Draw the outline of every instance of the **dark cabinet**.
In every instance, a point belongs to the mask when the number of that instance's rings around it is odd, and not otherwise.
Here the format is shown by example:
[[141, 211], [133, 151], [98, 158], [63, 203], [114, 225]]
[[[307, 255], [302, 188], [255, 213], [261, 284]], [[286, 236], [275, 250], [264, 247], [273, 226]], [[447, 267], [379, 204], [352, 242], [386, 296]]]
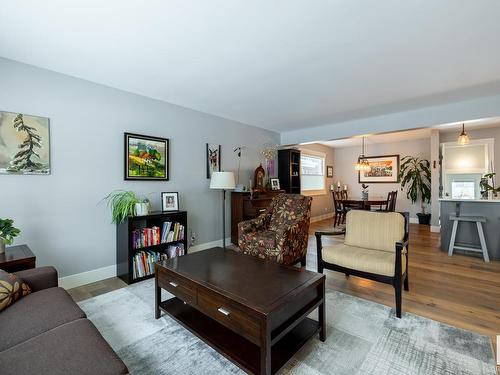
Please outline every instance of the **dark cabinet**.
[[288, 193], [301, 194], [300, 160], [301, 153], [300, 150], [294, 149], [285, 149], [278, 151], [278, 175], [280, 182], [280, 187]]

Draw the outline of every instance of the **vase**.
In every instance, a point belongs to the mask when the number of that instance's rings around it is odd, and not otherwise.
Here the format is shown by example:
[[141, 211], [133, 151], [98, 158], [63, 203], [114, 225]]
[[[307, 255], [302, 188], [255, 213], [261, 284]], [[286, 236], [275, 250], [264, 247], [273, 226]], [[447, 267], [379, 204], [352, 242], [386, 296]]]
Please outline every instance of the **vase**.
[[0, 240], [0, 254], [6, 253], [5, 252], [5, 243], [1, 238]]
[[362, 191], [362, 200], [366, 201], [367, 199], [368, 201], [368, 192]]
[[144, 216], [149, 214], [149, 204], [147, 203], [136, 203], [135, 206], [135, 215], [138, 216]]

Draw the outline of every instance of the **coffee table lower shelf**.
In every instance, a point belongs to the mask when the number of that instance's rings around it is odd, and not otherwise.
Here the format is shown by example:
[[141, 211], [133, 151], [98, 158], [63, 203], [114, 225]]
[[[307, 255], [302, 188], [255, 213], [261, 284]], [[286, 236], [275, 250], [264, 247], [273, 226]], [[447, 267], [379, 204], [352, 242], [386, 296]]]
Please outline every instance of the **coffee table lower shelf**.
[[[236, 364], [244, 370], [251, 373], [258, 374], [260, 366], [260, 348], [253, 343], [229, 329], [219, 323], [178, 298], [175, 297], [160, 303], [160, 308], [166, 313], [209, 345]], [[306, 318], [272, 346], [271, 355], [271, 366], [273, 375], [307, 342], [307, 340], [319, 331], [320, 327], [318, 321]]]

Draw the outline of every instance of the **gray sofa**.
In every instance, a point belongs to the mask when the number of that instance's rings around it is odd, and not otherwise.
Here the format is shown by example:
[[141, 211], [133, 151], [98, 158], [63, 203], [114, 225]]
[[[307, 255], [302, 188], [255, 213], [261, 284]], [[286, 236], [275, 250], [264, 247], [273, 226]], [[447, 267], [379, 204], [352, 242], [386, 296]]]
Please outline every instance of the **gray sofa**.
[[31, 287], [33, 293], [22, 298], [0, 313], [0, 371], [1, 375], [20, 374], [49, 374], [53, 375], [64, 374], [128, 374], [128, 369], [125, 365], [78, 306], [64, 289], [58, 287], [57, 271], [52, 267], [43, 267], [15, 273]]

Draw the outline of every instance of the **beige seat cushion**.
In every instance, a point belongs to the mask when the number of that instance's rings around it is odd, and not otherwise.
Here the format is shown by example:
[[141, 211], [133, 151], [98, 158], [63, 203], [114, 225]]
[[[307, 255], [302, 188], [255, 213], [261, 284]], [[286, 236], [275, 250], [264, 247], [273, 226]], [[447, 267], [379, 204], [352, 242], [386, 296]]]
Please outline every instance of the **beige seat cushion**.
[[[343, 244], [331, 246], [324, 246], [322, 250], [322, 258], [325, 262], [347, 268], [370, 273], [394, 277], [395, 273], [395, 252], [382, 251], [351, 246]], [[406, 249], [403, 249], [402, 258], [402, 274], [406, 269]]]
[[394, 212], [373, 212], [361, 210], [352, 210], [347, 213], [346, 220], [346, 227], [345, 244], [351, 246], [373, 249], [389, 252], [395, 252], [395, 243], [403, 240], [405, 232], [405, 222], [402, 214]]

